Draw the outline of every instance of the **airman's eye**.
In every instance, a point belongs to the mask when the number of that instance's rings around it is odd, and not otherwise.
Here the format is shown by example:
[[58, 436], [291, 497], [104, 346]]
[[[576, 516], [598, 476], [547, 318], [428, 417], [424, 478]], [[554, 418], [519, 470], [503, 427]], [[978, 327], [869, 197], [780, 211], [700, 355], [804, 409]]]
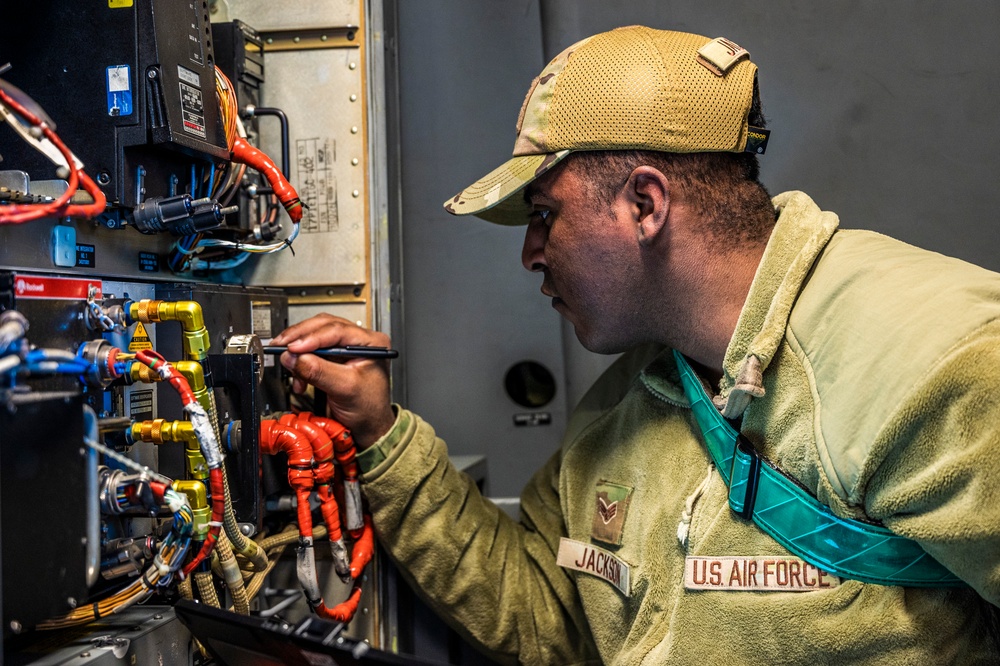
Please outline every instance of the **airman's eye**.
[[537, 220], [543, 223], [548, 224], [549, 222], [548, 218], [549, 218], [551, 211], [547, 209], [540, 209], [532, 211], [531, 217], [533, 221]]

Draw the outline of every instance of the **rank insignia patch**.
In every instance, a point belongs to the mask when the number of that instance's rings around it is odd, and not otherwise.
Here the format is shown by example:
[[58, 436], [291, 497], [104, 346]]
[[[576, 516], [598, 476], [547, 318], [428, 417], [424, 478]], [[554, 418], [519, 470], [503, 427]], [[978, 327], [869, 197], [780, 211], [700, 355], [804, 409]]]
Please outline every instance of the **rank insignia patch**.
[[596, 492], [595, 512], [592, 529], [592, 539], [616, 546], [621, 546], [624, 525], [633, 488], [604, 481], [597, 483]]

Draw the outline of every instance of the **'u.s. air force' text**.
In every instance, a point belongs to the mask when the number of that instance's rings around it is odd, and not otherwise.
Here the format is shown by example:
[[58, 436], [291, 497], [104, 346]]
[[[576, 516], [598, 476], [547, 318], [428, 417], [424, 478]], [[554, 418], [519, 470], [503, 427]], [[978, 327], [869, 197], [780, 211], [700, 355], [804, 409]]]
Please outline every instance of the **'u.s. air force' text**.
[[834, 587], [840, 584], [839, 578], [798, 558], [790, 557], [736, 557], [732, 556], [710, 557], [689, 556], [685, 560], [685, 589], [700, 590], [783, 591], [808, 591]]

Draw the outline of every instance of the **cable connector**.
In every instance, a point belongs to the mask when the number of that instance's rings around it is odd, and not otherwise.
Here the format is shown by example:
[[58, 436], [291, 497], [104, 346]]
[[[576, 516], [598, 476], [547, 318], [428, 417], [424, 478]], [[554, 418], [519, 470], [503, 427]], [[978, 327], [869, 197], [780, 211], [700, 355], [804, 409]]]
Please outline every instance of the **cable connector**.
[[171, 197], [156, 197], [143, 201], [135, 207], [132, 214], [134, 227], [142, 233], [149, 234], [167, 231], [174, 236], [189, 236], [217, 228], [223, 224], [226, 215], [239, 211], [237, 206], [223, 207], [212, 198], [193, 199], [188, 193]]

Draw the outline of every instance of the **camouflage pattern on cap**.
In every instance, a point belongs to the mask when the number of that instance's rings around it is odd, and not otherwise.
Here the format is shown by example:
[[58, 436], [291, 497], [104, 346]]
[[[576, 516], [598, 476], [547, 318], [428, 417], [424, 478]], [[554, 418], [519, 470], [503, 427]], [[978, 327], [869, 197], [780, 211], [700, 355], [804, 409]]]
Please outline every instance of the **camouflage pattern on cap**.
[[[685, 33], [630, 26], [595, 35], [574, 44], [555, 57], [532, 83], [519, 114], [513, 158], [443, 204], [448, 212], [458, 215], [471, 214], [496, 223], [511, 225], [527, 224], [530, 207], [518, 193], [571, 152], [585, 150], [656, 150], [668, 152], [742, 152], [747, 143], [748, 121], [756, 69], [745, 51], [731, 41]], [[712, 42], [732, 47], [738, 55], [722, 72], [697, 53]]]

